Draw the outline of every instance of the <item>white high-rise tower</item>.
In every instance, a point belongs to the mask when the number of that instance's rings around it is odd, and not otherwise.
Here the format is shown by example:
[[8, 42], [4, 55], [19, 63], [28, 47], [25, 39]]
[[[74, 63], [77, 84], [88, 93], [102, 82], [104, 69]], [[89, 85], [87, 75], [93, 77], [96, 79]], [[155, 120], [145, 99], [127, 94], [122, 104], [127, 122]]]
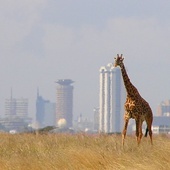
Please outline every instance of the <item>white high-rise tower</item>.
[[112, 133], [121, 132], [123, 125], [123, 116], [124, 112], [123, 111], [125, 99], [125, 89], [124, 87], [120, 68], [114, 67], [113, 68], [113, 64], [109, 64], [105, 67], [101, 67], [100, 70], [100, 80], [99, 109], [100, 107], [99, 116], [99, 132], [102, 133]]

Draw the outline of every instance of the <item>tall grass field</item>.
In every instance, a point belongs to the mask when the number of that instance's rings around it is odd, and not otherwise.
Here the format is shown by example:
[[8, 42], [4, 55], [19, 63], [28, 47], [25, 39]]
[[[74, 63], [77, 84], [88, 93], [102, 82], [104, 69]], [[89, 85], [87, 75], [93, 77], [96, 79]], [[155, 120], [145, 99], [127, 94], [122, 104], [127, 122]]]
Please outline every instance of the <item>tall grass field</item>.
[[170, 139], [166, 136], [153, 136], [153, 140], [154, 144], [151, 146], [149, 138], [143, 138], [140, 146], [137, 146], [136, 140], [134, 136], [127, 136], [125, 142], [124, 148], [122, 148], [121, 141], [121, 135], [98, 135], [76, 134], [73, 135], [69, 134], [17, 134], [13, 135], [9, 134], [0, 134], [0, 170], [92, 170], [160, 170], [170, 170]]

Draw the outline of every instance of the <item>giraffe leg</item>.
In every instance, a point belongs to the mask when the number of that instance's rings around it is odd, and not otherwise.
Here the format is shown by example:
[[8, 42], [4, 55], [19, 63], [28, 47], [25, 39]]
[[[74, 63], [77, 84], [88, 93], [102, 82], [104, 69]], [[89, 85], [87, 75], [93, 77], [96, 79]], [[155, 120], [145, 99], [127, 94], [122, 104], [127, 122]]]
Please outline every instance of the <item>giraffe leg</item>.
[[137, 119], [136, 122], [136, 138], [138, 145], [139, 143], [138, 144], [139, 133], [139, 119]]
[[145, 133], [145, 137], [147, 137], [148, 131], [149, 131], [147, 126]]
[[150, 120], [146, 120], [147, 124], [147, 127], [148, 129], [151, 142], [152, 146], [153, 145], [152, 136], [152, 119]]
[[139, 122], [139, 132], [138, 141], [138, 145], [139, 145], [143, 135], [142, 130], [142, 125], [143, 121], [141, 119]]
[[126, 136], [127, 128], [129, 120], [130, 119], [125, 119], [124, 130], [123, 128], [122, 137], [122, 144], [124, 147], [124, 141]]
[[152, 134], [152, 130], [150, 126], [149, 133], [150, 138], [151, 142], [151, 145], [153, 145]]

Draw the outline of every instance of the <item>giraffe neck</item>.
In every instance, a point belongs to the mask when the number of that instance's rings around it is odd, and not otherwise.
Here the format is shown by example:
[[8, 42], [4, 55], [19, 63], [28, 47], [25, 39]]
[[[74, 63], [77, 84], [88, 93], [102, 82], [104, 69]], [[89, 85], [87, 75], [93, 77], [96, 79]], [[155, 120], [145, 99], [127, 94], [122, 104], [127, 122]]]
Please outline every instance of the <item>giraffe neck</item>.
[[124, 64], [122, 62], [122, 65], [120, 65], [122, 75], [124, 83], [127, 93], [127, 95], [132, 96], [134, 96], [139, 93], [138, 92], [137, 90], [132, 83], [131, 83], [125, 68]]

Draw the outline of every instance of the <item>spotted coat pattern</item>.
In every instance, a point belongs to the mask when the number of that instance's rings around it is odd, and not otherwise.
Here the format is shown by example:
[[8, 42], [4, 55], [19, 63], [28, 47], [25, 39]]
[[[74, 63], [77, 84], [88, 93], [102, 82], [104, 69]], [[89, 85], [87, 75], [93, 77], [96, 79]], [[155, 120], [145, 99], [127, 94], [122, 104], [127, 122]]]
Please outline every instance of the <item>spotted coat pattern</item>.
[[143, 135], [142, 132], [142, 125], [143, 121], [146, 121], [147, 126], [145, 136], [146, 138], [148, 131], [150, 137], [151, 143], [152, 145], [152, 132], [151, 128], [153, 119], [153, 116], [152, 111], [149, 105], [141, 96], [136, 88], [131, 82], [128, 76], [123, 62], [124, 59], [121, 54], [121, 56], [117, 55], [117, 58], [115, 58], [115, 67], [120, 66], [123, 79], [127, 94], [126, 101], [124, 106], [125, 110], [124, 118], [125, 122], [124, 127], [122, 134], [122, 143], [124, 146], [124, 140], [126, 135], [129, 119], [135, 119], [136, 123], [136, 135], [138, 144], [139, 144]]

